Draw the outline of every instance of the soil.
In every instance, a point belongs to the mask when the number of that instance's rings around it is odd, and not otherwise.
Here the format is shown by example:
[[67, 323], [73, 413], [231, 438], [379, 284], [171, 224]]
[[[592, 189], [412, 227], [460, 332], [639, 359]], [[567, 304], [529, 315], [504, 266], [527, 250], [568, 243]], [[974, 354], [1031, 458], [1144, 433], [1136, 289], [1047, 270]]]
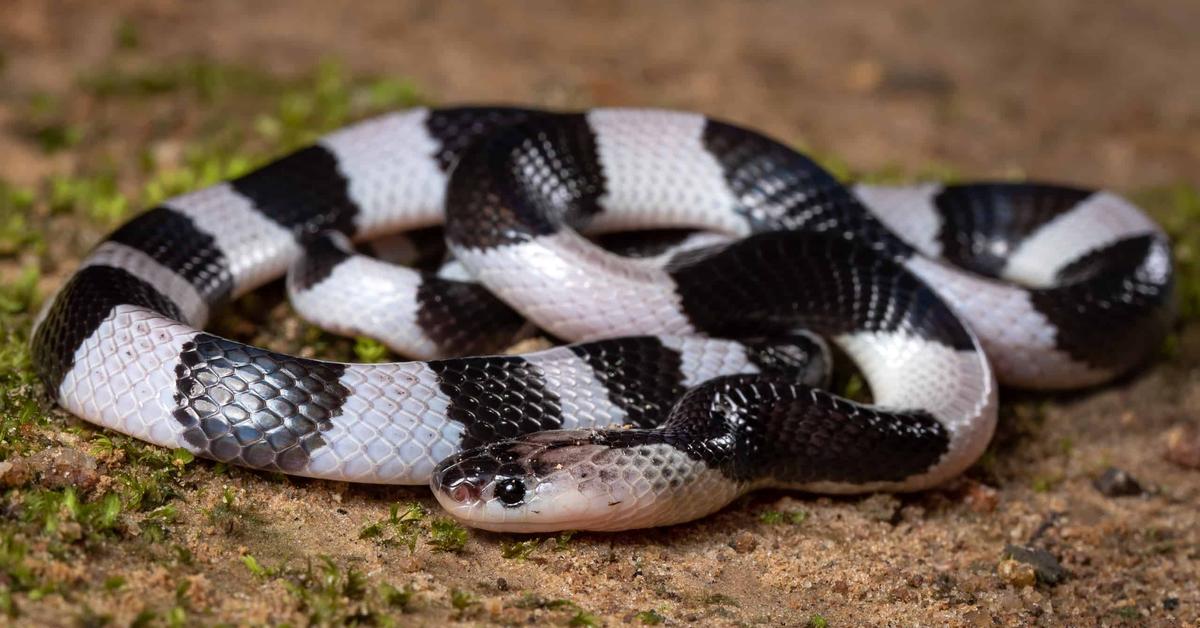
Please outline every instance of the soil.
[[[648, 106], [698, 110], [749, 125], [862, 173], [887, 173], [890, 177], [1039, 178], [1136, 193], [1197, 182], [1200, 171], [1200, 3], [1186, 1], [835, 2], [346, 2], [332, 1], [6, 0], [0, 10], [0, 175], [11, 184], [41, 189], [55, 175], [93, 172], [100, 152], [134, 164], [148, 136], [163, 154], [200, 135], [184, 111], [164, 130], [147, 128], [171, 97], [118, 111], [81, 89], [79, 77], [112, 66], [146, 68], [199, 58], [280, 77], [296, 77], [333, 58], [351, 75], [404, 77], [438, 103], [507, 102], [549, 107]], [[327, 556], [343, 576], [354, 569], [371, 589], [384, 582], [414, 589], [405, 614], [391, 606], [401, 624], [636, 624], [660, 619], [670, 625], [1200, 625], [1200, 471], [1167, 457], [1168, 443], [1195, 436], [1200, 404], [1200, 326], [1190, 321], [1179, 329], [1170, 355], [1120, 383], [1073, 394], [1041, 395], [1005, 391], [1002, 425], [986, 459], [949, 487], [914, 495], [840, 498], [769, 492], [752, 495], [701, 521], [667, 529], [536, 541], [514, 558], [516, 537], [471, 532], [462, 551], [439, 551], [423, 537], [414, 550], [361, 533], [399, 502], [438, 508], [425, 489], [363, 487], [276, 477], [198, 462], [188, 464], [166, 541], [152, 543], [130, 531], [63, 555], [38, 556], [34, 570], [62, 585], [42, 595], [15, 593], [17, 624], [129, 623], [146, 610], [165, 623], [302, 624], [332, 620], [314, 610], [322, 602], [297, 592], [295, 571], [255, 575], [244, 559], [298, 570]], [[36, 456], [54, 460], [54, 483], [87, 475], [89, 495], [127, 461], [101, 457], [72, 464], [67, 448], [100, 435], [49, 409], [55, 450], [0, 464], [0, 480], [20, 486], [38, 475]], [[26, 131], [30, 99], [49, 94], [75, 121], [105, 120], [109, 133], [66, 150], [47, 152]], [[104, 229], [62, 217], [48, 223], [40, 292], [51, 291]], [[263, 343], [297, 342], [296, 324], [283, 305], [273, 307]], [[185, 106], [221, 112], [249, 128], [254, 115], [219, 100]], [[148, 176], [117, 162], [121, 190], [140, 186]], [[34, 253], [20, 252], [0, 259], [6, 280]], [[361, 597], [343, 588], [335, 602], [352, 608]], [[1112, 489], [1113, 466], [1134, 480]]]

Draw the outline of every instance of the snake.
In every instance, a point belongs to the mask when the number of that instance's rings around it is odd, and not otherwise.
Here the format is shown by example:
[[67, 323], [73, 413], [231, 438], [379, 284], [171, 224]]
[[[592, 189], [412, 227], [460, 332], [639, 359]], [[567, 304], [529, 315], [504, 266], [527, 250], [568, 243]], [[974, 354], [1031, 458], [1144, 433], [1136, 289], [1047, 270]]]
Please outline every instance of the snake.
[[[254, 469], [355, 483], [428, 485], [446, 512], [470, 526], [497, 531], [618, 530], [683, 523], [715, 512], [749, 491], [770, 487], [835, 494], [929, 489], [957, 476], [980, 457], [996, 428], [999, 385], [1039, 389], [1090, 387], [1127, 374], [1153, 356], [1172, 318], [1172, 260], [1167, 236], [1137, 206], [1111, 192], [1032, 182], [884, 185], [844, 184], [803, 153], [754, 130], [691, 112], [645, 109], [595, 109], [579, 112], [469, 106], [402, 110], [359, 121], [237, 178], [167, 200], [121, 225], [93, 249], [36, 316], [30, 344], [34, 369], [57, 404], [84, 420], [151, 443]], [[409, 362], [342, 363], [284, 354], [203, 331], [220, 306], [283, 276], [294, 307], [328, 329], [381, 336]], [[406, 268], [366, 251], [383, 237], [438, 228], [432, 237], [448, 251], [427, 268]], [[636, 255], [601, 246], [608, 234], [683, 229], [687, 235]], [[860, 371], [871, 398], [853, 400], [828, 389], [831, 364], [845, 357]], [[536, 332], [566, 344], [524, 354], [504, 354], [503, 347]]]

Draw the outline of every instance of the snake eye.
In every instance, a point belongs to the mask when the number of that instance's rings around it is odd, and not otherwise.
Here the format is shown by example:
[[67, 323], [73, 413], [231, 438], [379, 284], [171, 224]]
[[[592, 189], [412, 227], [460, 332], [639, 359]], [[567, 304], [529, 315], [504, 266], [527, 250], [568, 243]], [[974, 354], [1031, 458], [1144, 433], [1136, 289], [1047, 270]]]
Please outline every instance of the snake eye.
[[497, 484], [494, 492], [496, 497], [503, 503], [508, 506], [515, 506], [523, 502], [526, 490], [525, 485], [520, 479], [514, 478], [506, 478]]

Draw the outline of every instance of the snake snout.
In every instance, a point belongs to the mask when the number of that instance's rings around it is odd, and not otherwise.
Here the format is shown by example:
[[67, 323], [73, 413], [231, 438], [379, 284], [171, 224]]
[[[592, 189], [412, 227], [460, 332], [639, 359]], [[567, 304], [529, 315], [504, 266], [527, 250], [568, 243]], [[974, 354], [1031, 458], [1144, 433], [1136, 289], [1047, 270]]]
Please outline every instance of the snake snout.
[[468, 503], [478, 501], [481, 493], [479, 487], [469, 482], [464, 481], [456, 485], [447, 492], [447, 496], [459, 503]]
[[494, 474], [495, 464], [489, 464], [489, 458], [469, 457], [458, 454], [443, 461], [436, 466], [431, 476], [430, 485], [435, 494], [451, 499], [456, 503], [465, 505], [477, 502], [481, 499], [482, 489]]

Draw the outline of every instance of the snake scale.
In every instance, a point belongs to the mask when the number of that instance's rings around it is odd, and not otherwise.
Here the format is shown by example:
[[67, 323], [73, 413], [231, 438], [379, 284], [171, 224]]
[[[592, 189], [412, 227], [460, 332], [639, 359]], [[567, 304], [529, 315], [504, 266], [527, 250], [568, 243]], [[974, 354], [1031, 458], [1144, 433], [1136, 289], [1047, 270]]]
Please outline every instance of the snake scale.
[[[843, 185], [806, 156], [749, 129], [686, 112], [620, 109], [565, 113], [496, 107], [403, 110], [358, 123], [234, 180], [168, 200], [132, 219], [99, 244], [48, 303], [37, 320], [32, 342], [35, 368], [57, 402], [80, 418], [152, 443], [258, 469], [351, 482], [429, 484], [443, 507], [469, 525], [495, 530], [622, 529], [672, 524], [705, 516], [747, 491], [769, 486], [838, 493], [924, 490], [960, 473], [980, 456], [995, 429], [998, 383], [1040, 389], [1092, 386], [1128, 372], [1153, 354], [1170, 320], [1172, 271], [1167, 238], [1139, 209], [1113, 193], [1034, 183], [977, 183], [898, 186]], [[284, 274], [296, 310], [329, 330], [376, 335], [416, 362], [345, 364], [278, 354], [201, 331], [215, 308]], [[440, 226], [451, 258], [416, 270], [355, 251], [386, 235]], [[870, 387], [872, 403], [853, 402], [826, 390], [833, 354], [826, 340], [858, 367]], [[631, 255], [600, 247], [607, 234], [666, 228], [696, 231]], [[526, 355], [498, 355], [499, 350], [535, 329], [569, 344]]]

